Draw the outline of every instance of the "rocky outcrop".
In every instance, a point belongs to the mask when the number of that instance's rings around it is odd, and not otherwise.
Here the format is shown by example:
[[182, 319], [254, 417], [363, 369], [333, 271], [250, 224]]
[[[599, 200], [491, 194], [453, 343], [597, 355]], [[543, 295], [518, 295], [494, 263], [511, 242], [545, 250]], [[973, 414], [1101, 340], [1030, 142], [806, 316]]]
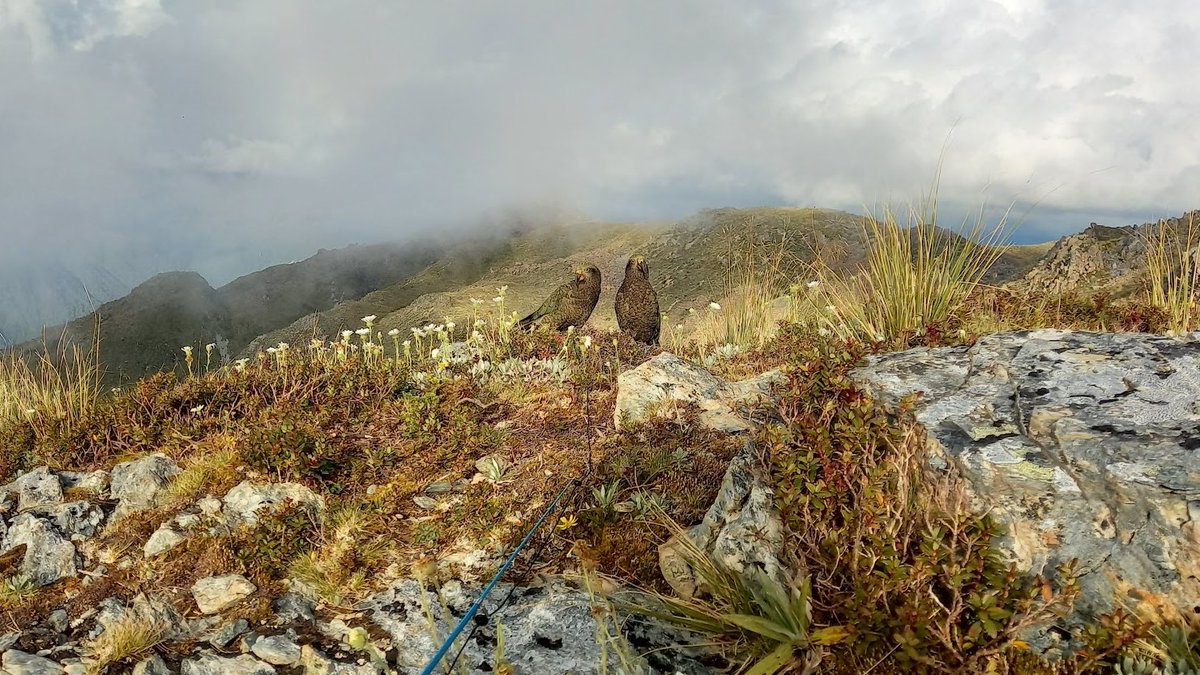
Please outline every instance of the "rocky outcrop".
[[180, 470], [174, 461], [160, 452], [142, 458], [118, 464], [112, 468], [110, 482], [111, 497], [119, 501], [112, 517], [117, 519], [127, 514], [150, 508], [154, 505], [159, 493]]
[[215, 614], [221, 612], [251, 595], [257, 590], [254, 584], [241, 575], [232, 574], [215, 577], [211, 577], [199, 580], [191, 587], [192, 594], [198, 608], [203, 614]]
[[1070, 621], [1080, 623], [1120, 605], [1167, 617], [1200, 611], [1200, 363], [1200, 336], [1177, 339], [1138, 334], [1088, 333], [1044, 330], [990, 335], [970, 348], [917, 349], [873, 358], [853, 375], [875, 395], [891, 403], [912, 392], [922, 392], [915, 411], [927, 431], [932, 464], [961, 477], [977, 510], [986, 511], [1007, 527], [1002, 550], [1023, 568], [1036, 573], [1073, 558], [1081, 564], [1081, 595]]
[[662, 353], [634, 368], [621, 373], [618, 378], [618, 390], [614, 419], [618, 431], [643, 422], [656, 415], [666, 415], [687, 405], [695, 405], [699, 411], [701, 424], [707, 428], [730, 433], [747, 431], [756, 427], [759, 421], [756, 416], [759, 407], [771, 402], [771, 385], [784, 380], [781, 373], [772, 371], [751, 379], [733, 382], [721, 379], [700, 366], [668, 353]]
[[659, 547], [659, 565], [665, 579], [675, 592], [683, 597], [691, 597], [704, 589], [689, 559], [687, 545], [678, 538], [686, 533], [695, 547], [729, 570], [744, 574], [763, 573], [781, 584], [786, 582], [785, 564], [781, 562], [783, 546], [783, 529], [775, 508], [774, 495], [754, 454], [754, 446], [748, 442], [728, 467], [717, 496], [701, 522], [684, 533], [678, 534]]

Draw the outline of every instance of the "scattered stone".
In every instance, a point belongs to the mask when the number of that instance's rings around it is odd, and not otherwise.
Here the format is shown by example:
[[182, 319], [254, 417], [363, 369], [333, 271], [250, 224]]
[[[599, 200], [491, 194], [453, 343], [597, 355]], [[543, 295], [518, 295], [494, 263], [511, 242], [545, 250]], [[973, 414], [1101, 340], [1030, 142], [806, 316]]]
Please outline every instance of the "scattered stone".
[[673, 406], [695, 405], [699, 410], [701, 424], [708, 428], [730, 433], [750, 431], [759, 425], [753, 417], [756, 407], [772, 402], [771, 384], [785, 379], [779, 371], [772, 371], [750, 379], [734, 382], [723, 380], [701, 367], [669, 353], [663, 353], [634, 368], [621, 373], [618, 377], [618, 391], [614, 415], [615, 426], [619, 430], [647, 421], [651, 416], [668, 414]]
[[41, 586], [49, 584], [60, 579], [74, 577], [77, 572], [77, 555], [75, 547], [61, 535], [50, 521], [31, 513], [21, 513], [14, 519], [0, 546], [4, 553], [24, 543], [27, 548], [19, 570], [35, 584]]
[[1073, 558], [1081, 562], [1080, 594], [1067, 625], [1086, 623], [1119, 605], [1169, 620], [1200, 610], [1200, 475], [1196, 471], [1196, 449], [1200, 444], [1200, 339], [1196, 334], [1180, 339], [1146, 335], [1041, 330], [997, 334], [982, 338], [971, 348], [916, 349], [872, 358], [852, 375], [879, 399], [893, 405], [910, 392], [924, 392], [913, 411], [927, 431], [931, 465], [961, 478], [974, 508], [997, 519], [1008, 530], [998, 547], [1022, 569], [1037, 573]]
[[69, 629], [69, 620], [67, 612], [63, 609], [56, 609], [51, 612], [47, 618], [47, 622], [50, 627], [57, 632], [64, 633]]
[[56, 675], [65, 671], [57, 662], [38, 656], [14, 649], [6, 650], [0, 660], [4, 672], [10, 675]]
[[115, 520], [127, 514], [153, 507], [158, 494], [168, 485], [170, 479], [180, 472], [178, 465], [164, 454], [157, 453], [144, 457], [115, 465], [110, 476], [112, 498], [119, 501], [112, 517]]
[[[706, 513], [701, 523], [691, 528], [687, 534], [698, 549], [726, 568], [744, 575], [754, 572], [760, 572], [780, 583], [785, 583], [787, 566], [779, 560], [783, 550], [783, 529], [774, 505], [774, 494], [764, 478], [762, 470], [755, 458], [753, 445], [748, 442], [730, 464], [716, 498]], [[690, 598], [699, 590], [700, 580], [689, 562], [685, 544], [676, 535], [659, 547], [660, 568], [666, 581], [681, 597]]]
[[14, 631], [0, 636], [0, 652], [10, 649], [19, 641], [22, 635], [21, 631]]
[[303, 645], [301, 649], [301, 657], [300, 664], [304, 669], [305, 675], [376, 675], [378, 671], [372, 666], [365, 664], [349, 664], [333, 661], [320, 651], [309, 645]]
[[183, 661], [181, 675], [272, 675], [276, 672], [273, 667], [260, 661], [249, 655], [242, 655], [232, 658], [221, 657], [211, 653], [201, 653], [198, 658], [194, 658]]
[[63, 489], [75, 489], [88, 492], [94, 495], [101, 495], [109, 488], [109, 472], [101, 470], [89, 472], [62, 471], [58, 473], [58, 478]]
[[67, 658], [60, 662], [65, 675], [91, 675], [94, 670], [85, 663], [83, 659], [77, 658]]
[[157, 654], [152, 655], [135, 665], [133, 669], [133, 675], [171, 675], [171, 671], [165, 661]]
[[169, 525], [164, 523], [147, 540], [143, 548], [144, 558], [149, 559], [165, 552], [186, 541], [186, 537], [172, 529]]
[[272, 608], [276, 615], [286, 622], [310, 622], [315, 620], [314, 607], [313, 603], [303, 596], [297, 593], [289, 591], [272, 601]]
[[192, 593], [195, 601], [200, 611], [206, 614], [216, 614], [244, 599], [252, 594], [257, 590], [256, 586], [239, 573], [221, 576], [205, 578], [198, 581], [192, 586]]
[[242, 524], [251, 525], [256, 524], [258, 520], [257, 513], [263, 509], [270, 509], [291, 502], [317, 516], [325, 509], [324, 499], [305, 486], [294, 483], [280, 483], [258, 484], [248, 481], [243, 481], [228, 492], [224, 499], [224, 510], [230, 525]]
[[206, 497], [196, 501], [196, 506], [200, 511], [200, 513], [206, 516], [215, 517], [221, 513], [222, 505], [220, 499], [213, 497]]
[[104, 520], [104, 514], [100, 507], [87, 501], [75, 501], [64, 504], [37, 507], [31, 510], [32, 513], [51, 519], [60, 533], [74, 541], [81, 541], [95, 536]]
[[299, 662], [301, 657], [300, 647], [296, 643], [284, 636], [278, 635], [263, 637], [254, 642], [250, 649], [254, 655], [266, 662], [275, 665], [293, 665]]
[[5, 491], [16, 491], [18, 500], [17, 508], [20, 512], [39, 506], [58, 504], [63, 500], [62, 486], [57, 476], [46, 466], [41, 466], [19, 477], [11, 484], [5, 487]]
[[244, 619], [239, 618], [233, 621], [227, 622], [215, 631], [210, 633], [206, 640], [214, 647], [218, 649], [223, 649], [240, 636], [246, 633], [250, 627], [248, 622]]
[[183, 530], [189, 530], [200, 524], [200, 516], [193, 513], [179, 513], [173, 519], [174, 525]]

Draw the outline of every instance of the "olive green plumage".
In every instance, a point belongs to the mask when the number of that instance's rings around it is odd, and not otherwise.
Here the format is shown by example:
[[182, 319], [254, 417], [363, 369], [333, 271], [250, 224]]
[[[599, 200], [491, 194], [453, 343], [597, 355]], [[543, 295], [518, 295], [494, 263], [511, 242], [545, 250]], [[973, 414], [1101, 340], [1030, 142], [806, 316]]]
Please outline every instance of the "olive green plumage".
[[528, 329], [536, 324], [547, 325], [553, 330], [562, 331], [571, 326], [580, 327], [588, 320], [598, 301], [601, 288], [601, 272], [596, 266], [590, 266], [585, 269], [575, 269], [575, 279], [558, 287], [537, 310], [519, 321], [518, 326], [523, 329]]
[[651, 345], [658, 345], [660, 333], [660, 315], [657, 295], [649, 280], [648, 266], [642, 256], [632, 256], [626, 264], [624, 279], [616, 295], [615, 310], [617, 321], [621, 330], [629, 334], [637, 341]]

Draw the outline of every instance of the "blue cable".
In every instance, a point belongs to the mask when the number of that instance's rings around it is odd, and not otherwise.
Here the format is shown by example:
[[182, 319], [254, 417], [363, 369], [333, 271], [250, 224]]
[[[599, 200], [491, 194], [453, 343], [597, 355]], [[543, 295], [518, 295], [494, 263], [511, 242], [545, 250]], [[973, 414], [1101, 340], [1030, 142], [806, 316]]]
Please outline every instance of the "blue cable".
[[516, 548], [487, 585], [426, 666], [421, 672], [421, 675], [431, 675], [434, 669], [447, 653], [461, 632], [478, 611], [483, 601], [490, 593], [503, 575], [515, 560], [517, 556], [546, 518], [554, 509], [556, 505], [568, 488], [579, 479], [573, 479], [564, 486]]

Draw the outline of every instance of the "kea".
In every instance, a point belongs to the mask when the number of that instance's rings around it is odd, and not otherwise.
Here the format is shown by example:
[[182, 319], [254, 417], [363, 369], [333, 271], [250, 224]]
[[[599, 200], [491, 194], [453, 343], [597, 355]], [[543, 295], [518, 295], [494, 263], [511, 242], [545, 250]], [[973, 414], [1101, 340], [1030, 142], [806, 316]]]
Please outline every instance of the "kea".
[[617, 321], [620, 329], [629, 334], [637, 341], [650, 345], [659, 344], [660, 328], [660, 315], [657, 295], [649, 280], [648, 266], [643, 256], [632, 256], [627, 262], [624, 279], [616, 295], [615, 310]]
[[588, 320], [598, 301], [601, 289], [601, 272], [596, 266], [590, 266], [585, 269], [575, 269], [575, 279], [558, 287], [537, 310], [519, 321], [517, 325], [523, 329], [530, 329], [534, 324], [547, 325], [553, 330], [562, 331], [571, 326], [579, 328]]

